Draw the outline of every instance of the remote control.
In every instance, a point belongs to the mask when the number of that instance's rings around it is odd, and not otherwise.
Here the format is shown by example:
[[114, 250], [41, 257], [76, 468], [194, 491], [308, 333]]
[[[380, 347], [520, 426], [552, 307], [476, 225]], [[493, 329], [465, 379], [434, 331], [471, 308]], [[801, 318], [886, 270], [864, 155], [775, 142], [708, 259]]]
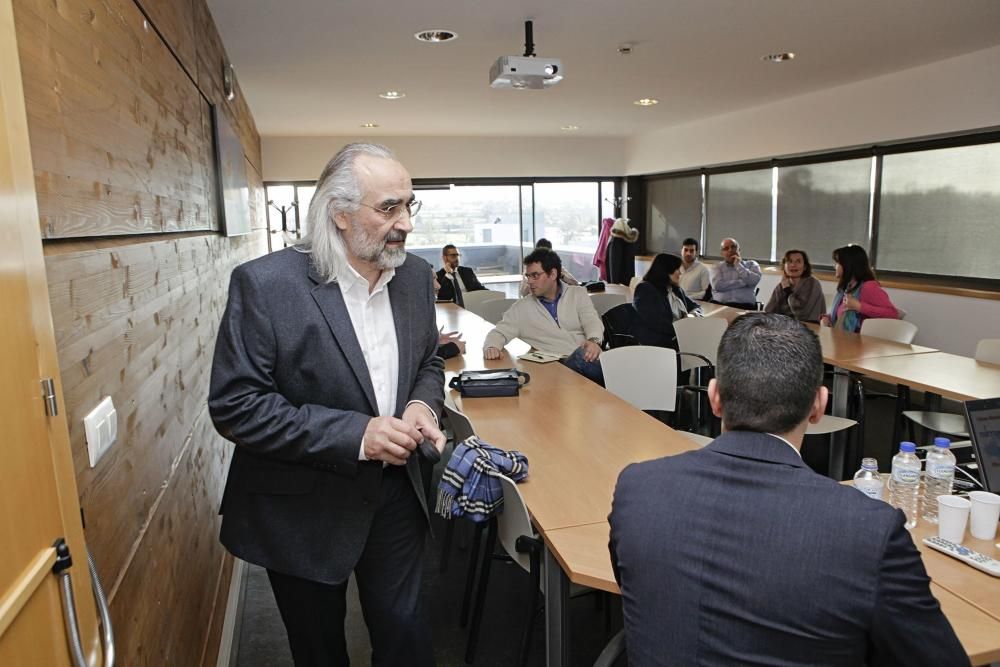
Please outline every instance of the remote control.
[[971, 566], [995, 577], [1000, 577], [1000, 561], [991, 557], [938, 537], [924, 537], [923, 542], [930, 547], [950, 556], [962, 561]]

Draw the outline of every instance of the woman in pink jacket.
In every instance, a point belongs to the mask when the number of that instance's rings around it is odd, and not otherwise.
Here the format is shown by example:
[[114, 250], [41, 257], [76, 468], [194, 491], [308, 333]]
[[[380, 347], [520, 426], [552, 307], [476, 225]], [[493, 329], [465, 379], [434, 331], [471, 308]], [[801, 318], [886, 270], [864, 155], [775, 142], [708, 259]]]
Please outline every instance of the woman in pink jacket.
[[830, 312], [821, 316], [822, 325], [835, 327], [851, 332], [858, 332], [864, 319], [871, 318], [884, 318], [899, 319], [899, 311], [892, 303], [888, 295], [878, 282], [872, 269], [866, 251], [860, 246], [851, 244], [834, 250], [833, 257], [836, 266], [837, 290]]

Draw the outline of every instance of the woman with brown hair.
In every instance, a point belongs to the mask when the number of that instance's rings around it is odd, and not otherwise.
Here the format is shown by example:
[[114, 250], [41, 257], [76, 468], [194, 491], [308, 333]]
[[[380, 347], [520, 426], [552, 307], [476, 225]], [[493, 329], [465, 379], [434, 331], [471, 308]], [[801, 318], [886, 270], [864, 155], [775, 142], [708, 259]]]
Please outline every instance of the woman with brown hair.
[[791, 249], [785, 253], [781, 263], [783, 276], [781, 281], [775, 288], [764, 310], [770, 313], [783, 314], [801, 321], [818, 322], [826, 309], [825, 299], [820, 282], [812, 275], [811, 264], [805, 250]]

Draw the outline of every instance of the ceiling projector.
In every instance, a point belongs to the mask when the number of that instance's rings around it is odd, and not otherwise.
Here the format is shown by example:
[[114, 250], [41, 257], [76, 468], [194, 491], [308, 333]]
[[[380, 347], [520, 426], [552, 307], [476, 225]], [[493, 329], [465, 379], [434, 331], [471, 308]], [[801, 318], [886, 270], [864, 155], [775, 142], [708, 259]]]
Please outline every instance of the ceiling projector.
[[556, 58], [540, 58], [535, 56], [532, 38], [532, 21], [525, 21], [525, 52], [523, 56], [500, 56], [490, 69], [489, 78], [491, 87], [497, 89], [543, 89], [553, 86], [563, 79], [562, 62]]

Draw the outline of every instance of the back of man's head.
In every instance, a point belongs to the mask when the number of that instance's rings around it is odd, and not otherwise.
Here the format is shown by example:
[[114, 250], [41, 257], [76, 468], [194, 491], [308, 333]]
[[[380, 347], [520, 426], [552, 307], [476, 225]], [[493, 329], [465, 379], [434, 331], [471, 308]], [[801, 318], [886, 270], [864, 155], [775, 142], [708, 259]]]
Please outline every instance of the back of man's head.
[[822, 351], [817, 336], [798, 321], [782, 315], [759, 313], [749, 313], [734, 320], [722, 337], [717, 356], [716, 379], [724, 427], [729, 431], [740, 430], [779, 434], [790, 432], [808, 418], [823, 377]]

